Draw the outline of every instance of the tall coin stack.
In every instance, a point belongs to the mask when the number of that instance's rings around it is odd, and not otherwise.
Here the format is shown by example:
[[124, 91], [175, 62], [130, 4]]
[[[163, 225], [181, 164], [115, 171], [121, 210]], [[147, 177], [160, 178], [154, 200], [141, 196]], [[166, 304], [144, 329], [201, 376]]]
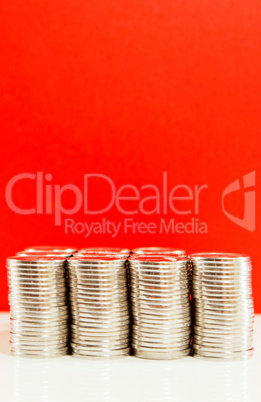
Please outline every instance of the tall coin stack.
[[252, 270], [250, 257], [237, 254], [204, 253], [191, 255], [193, 276], [194, 329], [193, 342], [194, 355], [199, 357], [208, 358], [224, 358], [231, 359], [252, 357], [253, 349], [252, 345], [253, 339], [254, 309], [253, 304], [251, 280], [251, 272]]
[[66, 280], [65, 258], [57, 256], [58, 257], [37, 256], [33, 255], [31, 256], [17, 256], [8, 258], [7, 261], [9, 292], [10, 316], [10, 337], [11, 353], [16, 356], [39, 357], [52, 357], [65, 355], [68, 351], [68, 314]]
[[136, 254], [129, 258], [130, 270], [132, 318], [133, 322], [132, 327], [132, 346], [134, 354], [138, 357], [152, 359], [173, 359], [185, 357], [190, 354], [191, 328], [191, 314], [189, 288], [189, 274], [188, 261], [185, 256], [161, 255], [148, 255]]
[[123, 356], [129, 354], [130, 338], [130, 328], [129, 307], [127, 289], [126, 264], [126, 258], [121, 256], [115, 255], [91, 254], [88, 256], [79, 255], [68, 260], [72, 324], [71, 325], [71, 344], [72, 354], [77, 357], [96, 357], [109, 358]]

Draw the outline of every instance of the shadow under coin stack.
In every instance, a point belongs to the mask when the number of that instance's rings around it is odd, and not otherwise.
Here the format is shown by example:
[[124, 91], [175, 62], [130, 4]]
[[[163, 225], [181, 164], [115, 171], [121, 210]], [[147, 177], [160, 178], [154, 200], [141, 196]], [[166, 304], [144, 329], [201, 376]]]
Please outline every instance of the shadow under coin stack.
[[68, 314], [66, 280], [65, 258], [59, 257], [33, 256], [17, 256], [8, 258], [7, 263], [9, 287], [10, 321], [10, 337], [11, 353], [16, 356], [39, 357], [54, 357], [68, 354]]
[[130, 269], [132, 317], [133, 321], [132, 330], [132, 346], [135, 356], [143, 358], [154, 359], [175, 359], [184, 357], [190, 354], [191, 328], [191, 314], [189, 290], [189, 272], [188, 261], [185, 256], [136, 254], [129, 258]]
[[101, 254], [80, 255], [73, 257], [68, 260], [70, 291], [71, 313], [72, 318], [71, 331], [71, 344], [72, 354], [77, 357], [85, 357], [108, 358], [124, 356], [129, 354], [130, 334], [130, 325], [129, 310], [127, 288], [126, 265], [126, 258], [118, 255], [105, 255]]
[[193, 348], [195, 357], [210, 358], [225, 358], [229, 359], [246, 358], [251, 357], [253, 353], [253, 349], [252, 345], [253, 339], [254, 310], [253, 305], [251, 277], [251, 261], [248, 256], [232, 254], [205, 253], [207, 254], [193, 254], [191, 257], [192, 262], [193, 280], [194, 326]]

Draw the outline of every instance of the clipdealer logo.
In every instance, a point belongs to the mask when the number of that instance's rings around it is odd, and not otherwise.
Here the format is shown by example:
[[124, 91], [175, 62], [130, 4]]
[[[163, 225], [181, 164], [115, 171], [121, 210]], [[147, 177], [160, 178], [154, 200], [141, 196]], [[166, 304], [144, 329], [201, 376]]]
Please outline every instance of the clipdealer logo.
[[[53, 215], [55, 227], [64, 225], [65, 233], [74, 233], [81, 234], [87, 237], [93, 234], [109, 233], [113, 238], [121, 231], [126, 234], [135, 233], [149, 234], [164, 233], [207, 233], [208, 229], [207, 224], [199, 220], [200, 199], [208, 187], [206, 184], [191, 186], [180, 184], [170, 188], [167, 172], [163, 172], [161, 185], [148, 184], [138, 187], [131, 184], [127, 184], [117, 187], [112, 179], [106, 175], [94, 173], [84, 175], [82, 188], [72, 184], [61, 185], [53, 183], [53, 175], [40, 172], [34, 173], [21, 173], [11, 178], [6, 187], [6, 201], [9, 208], [18, 215], [46, 214]], [[25, 180], [31, 183], [37, 199], [33, 208], [24, 209], [14, 201], [17, 186], [21, 187]], [[105, 214], [109, 212], [113, 207], [125, 218], [118, 222], [112, 222], [105, 218]], [[77, 222], [72, 218], [79, 212], [90, 217], [101, 217], [100, 221], [84, 222]], [[102, 207], [91, 209], [89, 201], [94, 199], [97, 195], [103, 200], [109, 198]], [[103, 197], [102, 190], [93, 194], [91, 189], [93, 184], [99, 182], [107, 186], [106, 197]], [[143, 216], [163, 216], [159, 221], [143, 222], [135, 221], [135, 215], [139, 217]], [[70, 209], [66, 203], [69, 191], [74, 203]], [[176, 218], [165, 219], [169, 212]], [[188, 218], [177, 220], [180, 216]], [[31, 199], [35, 198], [34, 193]]]
[[[117, 188], [113, 180], [106, 175], [94, 173], [84, 175], [82, 188], [72, 184], [61, 185], [52, 183], [53, 175], [41, 172], [34, 173], [21, 173], [11, 178], [6, 187], [6, 201], [9, 208], [18, 215], [46, 214], [53, 215], [55, 227], [64, 225], [65, 233], [75, 233], [88, 237], [92, 234], [102, 234], [107, 233], [115, 238], [121, 230], [126, 234], [133, 233], [151, 234], [162, 233], [195, 233], [204, 234], [208, 232], [207, 222], [203, 222], [199, 219], [200, 205], [200, 200], [208, 188], [208, 184], [190, 186], [179, 184], [171, 188], [168, 183], [168, 172], [162, 172], [162, 185], [159, 187], [153, 184], [146, 184], [140, 187], [130, 184], [126, 184]], [[222, 195], [222, 208], [225, 215], [234, 223], [249, 231], [255, 231], [255, 192], [252, 188], [255, 184], [255, 171], [243, 176], [243, 185], [245, 189], [244, 219], [239, 218], [226, 211], [224, 204], [225, 197], [231, 193], [240, 189], [240, 183], [239, 179], [227, 186]], [[30, 181], [33, 185], [36, 198], [35, 207], [27, 209], [22, 208], [14, 202], [13, 194], [17, 185], [25, 180]], [[93, 195], [89, 186], [97, 180], [101, 180], [109, 189], [106, 194], [110, 198], [103, 207], [97, 210], [89, 208], [89, 201]], [[119, 222], [108, 221], [104, 215], [114, 207], [125, 217]], [[137, 222], [131, 217], [137, 215], [163, 216], [159, 222]], [[90, 217], [101, 217], [100, 221], [84, 222], [77, 222], [72, 218], [79, 212]], [[75, 202], [71, 208], [65, 207], [65, 201], [69, 191]], [[176, 217], [167, 220], [165, 217], [169, 212]], [[183, 216], [182, 221], [178, 221], [179, 216]], [[189, 222], [185, 216], [191, 217]]]
[[243, 176], [242, 182], [244, 191], [244, 213], [243, 218], [239, 218], [226, 211], [224, 204], [225, 197], [230, 194], [241, 190], [240, 180], [238, 179], [229, 184], [224, 191], [222, 197], [222, 206], [224, 214], [234, 223], [243, 228], [249, 231], [254, 232], [256, 228], [256, 192], [254, 189], [256, 182], [256, 173], [257, 172], [253, 171]]

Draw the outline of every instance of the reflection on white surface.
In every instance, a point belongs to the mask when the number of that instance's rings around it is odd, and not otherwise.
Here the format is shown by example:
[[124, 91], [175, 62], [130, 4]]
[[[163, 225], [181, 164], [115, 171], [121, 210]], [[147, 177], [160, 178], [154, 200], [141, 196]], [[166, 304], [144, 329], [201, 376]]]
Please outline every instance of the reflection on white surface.
[[[249, 367], [249, 363], [246, 361], [230, 362], [232, 363], [222, 362], [207, 362], [199, 361], [199, 363], [192, 383], [195, 390], [193, 397], [194, 401], [209, 401], [213, 402], [218, 401], [239, 401], [237, 402], [249, 401], [247, 389], [248, 387], [247, 382]], [[202, 378], [206, 384], [206, 386], [202, 387]]]
[[6, 402], [10, 401], [21, 402], [97, 401], [133, 401], [137, 402], [186, 401], [206, 402], [247, 401], [252, 402], [260, 400], [259, 389], [259, 382], [261, 362], [261, 357], [259, 344], [261, 331], [261, 315], [258, 319], [258, 325], [256, 333], [255, 352], [254, 359], [247, 361], [223, 362], [216, 362], [196, 359], [189, 357], [175, 361], [166, 361], [144, 360], [130, 357], [113, 360], [83, 360], [70, 357], [66, 357], [51, 359], [26, 359], [11, 357], [8, 353], [8, 317], [0, 314], [0, 379], [1, 401]]

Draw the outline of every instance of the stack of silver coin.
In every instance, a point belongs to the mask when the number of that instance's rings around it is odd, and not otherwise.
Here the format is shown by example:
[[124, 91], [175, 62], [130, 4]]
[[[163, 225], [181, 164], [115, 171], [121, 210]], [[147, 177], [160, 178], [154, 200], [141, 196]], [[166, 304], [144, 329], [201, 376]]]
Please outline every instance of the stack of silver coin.
[[72, 354], [77, 357], [108, 358], [123, 356], [129, 354], [130, 338], [130, 322], [128, 296], [127, 291], [126, 258], [114, 255], [106, 256], [100, 254], [92, 255], [88, 256], [80, 256], [73, 257], [68, 260], [70, 291], [71, 315], [72, 322], [71, 327], [71, 344]]
[[191, 313], [189, 289], [189, 274], [188, 261], [186, 257], [150, 255], [135, 255], [129, 258], [130, 269], [132, 320], [133, 320], [132, 329], [132, 346], [134, 354], [138, 357], [152, 359], [175, 359], [187, 356], [190, 352], [191, 330]]
[[37, 357], [52, 357], [65, 355], [68, 351], [68, 335], [69, 331], [67, 298], [66, 279], [65, 258], [61, 257], [33, 256], [15, 256], [7, 259], [8, 278], [9, 288], [10, 320], [10, 337], [11, 353], [16, 356]]
[[210, 358], [221, 358], [234, 359], [251, 357], [253, 353], [253, 335], [254, 311], [252, 294], [251, 275], [252, 270], [250, 257], [237, 254], [201, 253], [191, 255], [193, 278], [194, 329], [193, 342], [193, 348], [195, 357]]

